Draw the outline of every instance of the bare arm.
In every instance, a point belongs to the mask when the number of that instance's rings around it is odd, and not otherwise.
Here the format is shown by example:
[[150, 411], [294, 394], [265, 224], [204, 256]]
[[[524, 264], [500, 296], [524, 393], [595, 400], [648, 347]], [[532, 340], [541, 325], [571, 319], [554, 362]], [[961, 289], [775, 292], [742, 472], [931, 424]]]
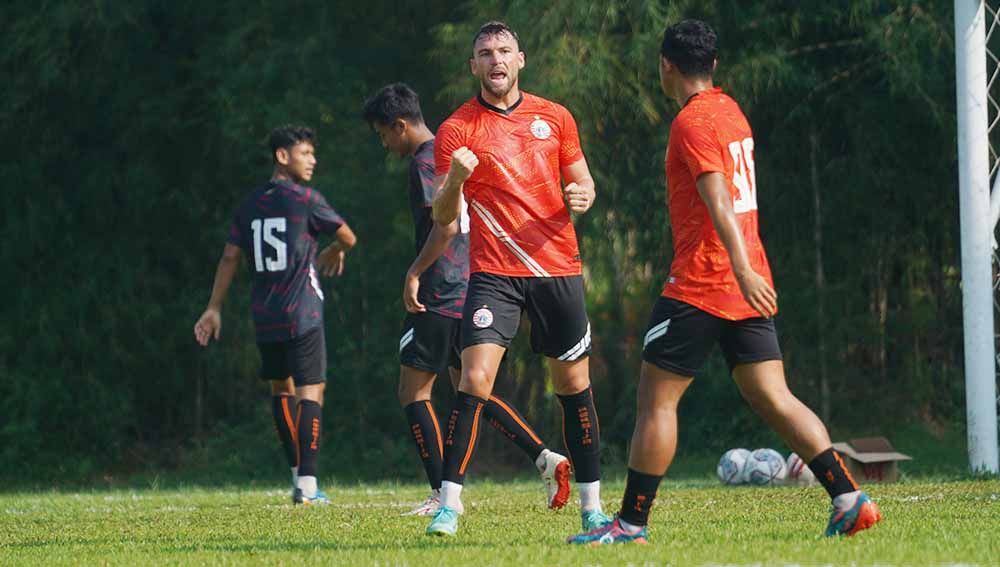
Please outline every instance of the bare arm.
[[432, 206], [432, 217], [436, 224], [449, 225], [458, 218], [461, 212], [461, 200], [463, 185], [478, 164], [478, 157], [468, 148], [464, 146], [453, 152], [450, 168], [448, 173], [435, 179], [435, 187], [439, 187]]
[[226, 244], [216, 270], [211, 297], [205, 310], [194, 326], [194, 333], [197, 342], [206, 347], [210, 339], [218, 340], [221, 328], [221, 309], [238, 267], [242, 256], [241, 249], [233, 244]]
[[336, 240], [319, 253], [317, 260], [317, 267], [324, 276], [337, 276], [342, 275], [344, 267], [344, 261], [347, 251], [354, 247], [357, 241], [356, 236], [350, 227], [345, 223], [338, 228], [334, 235]]
[[585, 159], [582, 158], [572, 164], [563, 168], [561, 172], [563, 178], [567, 184], [564, 188], [564, 199], [569, 209], [576, 213], [585, 213], [593, 204], [596, 197], [595, 184]]
[[420, 252], [412, 263], [405, 276], [403, 294], [404, 306], [409, 313], [426, 312], [425, 306], [418, 301], [418, 295], [420, 283], [419, 278], [446, 250], [452, 238], [457, 234], [459, 229], [457, 220], [446, 225], [434, 223], [429, 235]]
[[714, 226], [728, 253], [735, 276], [745, 299], [762, 317], [769, 317], [777, 313], [777, 294], [764, 278], [754, 271], [749, 260], [746, 245], [733, 208], [732, 197], [728, 190], [725, 176], [717, 171], [701, 175], [696, 181], [699, 194], [705, 203]]

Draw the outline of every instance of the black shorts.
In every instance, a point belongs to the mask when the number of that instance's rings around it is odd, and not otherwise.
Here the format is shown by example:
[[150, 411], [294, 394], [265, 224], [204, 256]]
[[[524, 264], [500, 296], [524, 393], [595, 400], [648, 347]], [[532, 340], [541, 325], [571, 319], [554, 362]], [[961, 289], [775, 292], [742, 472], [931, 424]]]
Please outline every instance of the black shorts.
[[462, 348], [487, 343], [508, 347], [516, 335], [522, 311], [526, 311], [531, 323], [531, 346], [533, 351], [548, 357], [564, 361], [574, 361], [589, 355], [591, 343], [590, 325], [586, 313], [582, 276], [546, 277], [514, 277], [478, 272], [470, 277], [462, 322]]
[[401, 365], [437, 374], [447, 367], [461, 369], [459, 345], [462, 320], [427, 311], [422, 313], [408, 313], [404, 320], [399, 343], [399, 357]]
[[734, 321], [717, 317], [686, 303], [670, 298], [660, 297], [653, 309], [643, 343], [643, 360], [665, 370], [685, 376], [696, 376], [718, 341], [731, 372], [734, 367], [741, 364], [771, 360], [781, 360], [782, 356], [778, 342], [773, 318], [758, 317]]
[[326, 379], [327, 360], [324, 328], [320, 326], [288, 341], [258, 343], [262, 361], [261, 378], [265, 380], [284, 380], [289, 377], [293, 378], [296, 387], [325, 383]]

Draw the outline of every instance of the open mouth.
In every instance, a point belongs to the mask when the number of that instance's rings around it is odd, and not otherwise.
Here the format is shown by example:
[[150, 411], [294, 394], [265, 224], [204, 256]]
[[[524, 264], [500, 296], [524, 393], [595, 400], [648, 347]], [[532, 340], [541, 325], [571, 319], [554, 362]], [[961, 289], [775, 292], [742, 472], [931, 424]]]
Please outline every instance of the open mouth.
[[505, 80], [507, 77], [507, 73], [503, 71], [499, 70], [495, 70], [490, 72], [488, 76], [491, 81], [499, 82]]

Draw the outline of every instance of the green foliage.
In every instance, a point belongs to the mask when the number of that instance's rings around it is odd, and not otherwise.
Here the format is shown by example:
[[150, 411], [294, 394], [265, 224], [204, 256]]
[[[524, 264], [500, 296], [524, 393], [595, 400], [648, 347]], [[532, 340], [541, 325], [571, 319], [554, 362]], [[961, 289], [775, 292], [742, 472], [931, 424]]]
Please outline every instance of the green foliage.
[[[290, 121], [313, 124], [321, 136], [316, 184], [361, 238], [342, 278], [326, 282], [330, 380], [326, 413], [327, 470], [349, 476], [368, 469], [389, 477], [419, 475], [395, 396], [401, 277], [412, 256], [412, 230], [404, 196], [405, 167], [386, 154], [359, 115], [362, 100], [383, 84], [403, 79], [422, 94], [425, 115], [433, 128], [477, 88], [466, 67], [472, 33], [485, 20], [503, 18], [519, 31], [527, 61], [521, 87], [564, 104], [574, 113], [599, 194], [595, 209], [577, 219], [595, 337], [592, 370], [608, 463], [623, 463], [634, 417], [635, 387], [645, 320], [669, 267], [671, 251], [661, 163], [675, 106], [658, 89], [657, 56], [663, 26], [684, 17], [707, 17], [722, 41], [717, 82], [741, 102], [755, 130], [762, 228], [782, 302], [779, 323], [791, 386], [809, 405], [835, 407], [830, 426], [836, 432], [894, 432], [898, 422], [948, 423], [962, 415], [961, 333], [956, 218], [951, 15], [945, 3], [864, 0], [822, 3], [754, 2], [468, 2], [456, 11], [449, 1], [404, 4], [379, 0], [361, 4], [236, 2], [11, 3], [0, 25], [5, 88], [0, 94], [0, 173], [6, 180], [0, 280], [8, 291], [0, 316], [0, 476], [19, 476], [26, 465], [42, 478], [87, 478], [188, 467], [193, 470], [253, 468], [283, 475], [268, 419], [242, 272], [226, 306], [222, 340], [203, 351], [191, 339], [191, 326], [204, 305], [229, 216], [240, 195], [270, 173], [264, 137], [272, 126]], [[720, 358], [713, 359], [682, 404], [682, 448], [719, 449], [773, 439], [741, 401]], [[521, 339], [512, 348], [498, 385], [554, 446], [560, 443], [559, 410], [541, 362]], [[479, 458], [498, 464], [521, 461], [516, 450], [487, 436]], [[451, 395], [442, 379], [436, 388], [442, 411]], [[822, 254], [824, 285], [816, 285], [817, 252]], [[827, 393], [820, 387], [820, 368], [828, 375]], [[212, 462], [224, 450], [229, 464]]]

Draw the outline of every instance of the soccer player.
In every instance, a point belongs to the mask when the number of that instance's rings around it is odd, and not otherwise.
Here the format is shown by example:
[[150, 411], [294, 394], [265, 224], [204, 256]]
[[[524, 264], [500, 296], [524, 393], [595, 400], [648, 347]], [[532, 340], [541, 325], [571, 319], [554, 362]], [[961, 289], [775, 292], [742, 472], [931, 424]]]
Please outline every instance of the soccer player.
[[581, 260], [570, 212], [585, 213], [595, 198], [594, 183], [581, 149], [575, 120], [563, 106], [519, 90], [518, 76], [526, 61], [515, 32], [502, 22], [488, 22], [475, 33], [470, 68], [481, 84], [480, 92], [455, 111], [439, 129], [435, 147], [435, 186], [441, 188], [433, 203], [433, 219], [446, 227], [460, 217], [463, 201], [470, 208], [470, 281], [462, 319], [461, 379], [445, 442], [442, 503], [426, 533], [455, 535], [463, 507], [460, 499], [465, 473], [476, 447], [481, 417], [487, 405], [501, 359], [517, 331], [522, 311], [530, 318], [532, 350], [545, 356], [563, 412], [564, 434], [580, 495], [584, 530], [608, 523], [600, 504], [599, 428], [589, 380], [590, 327], [585, 310]]
[[[378, 134], [384, 147], [402, 157], [410, 156], [408, 194], [415, 227], [416, 257], [406, 273], [403, 288], [403, 303], [407, 312], [400, 337], [400, 374], [398, 394], [432, 491], [426, 501], [409, 513], [413, 515], [433, 515], [439, 507], [442, 476], [443, 440], [431, 399], [432, 387], [438, 371], [447, 367], [454, 386], [458, 385], [460, 362], [459, 342], [462, 313], [469, 275], [468, 252], [469, 219], [464, 207], [459, 218], [447, 225], [434, 223], [430, 213], [434, 194], [434, 136], [424, 121], [417, 94], [405, 84], [395, 83], [384, 87], [365, 102], [364, 118]], [[552, 509], [561, 509], [568, 501], [570, 466], [565, 457], [548, 449], [512, 404], [492, 394], [483, 411], [491, 425], [525, 452], [539, 470], [547, 490], [547, 504]]]
[[[322, 305], [324, 297], [318, 281], [316, 264], [325, 276], [341, 275], [345, 253], [357, 242], [354, 233], [319, 192], [306, 185], [312, 177], [316, 162], [313, 129], [289, 125], [274, 129], [269, 136], [274, 167], [271, 179], [245, 197], [236, 211], [216, 274], [208, 306], [194, 326], [195, 339], [203, 346], [220, 336], [222, 306], [242, 256], [246, 253], [251, 277], [251, 306], [262, 364], [261, 378], [270, 381], [274, 421], [293, 476], [293, 504], [328, 504], [327, 496], [317, 487], [317, 469], [327, 360]], [[320, 234], [332, 235], [335, 241], [322, 252], [317, 263], [317, 240]]]
[[678, 402], [716, 344], [720, 345], [740, 392], [759, 416], [806, 462], [833, 499], [833, 511], [825, 535], [853, 534], [881, 520], [877, 506], [859, 488], [831, 443], [825, 426], [814, 413], [788, 390], [773, 319], [777, 311], [777, 299], [766, 254], [758, 234], [757, 194], [753, 132], [736, 102], [712, 84], [717, 55], [716, 34], [706, 23], [690, 19], [666, 28], [658, 61], [662, 90], [682, 108], [672, 123], [665, 161], [668, 202], [674, 247], [673, 263], [659, 299], [652, 312], [646, 334], [638, 393], [638, 416], [630, 447], [626, 489], [618, 518], [606, 526], [568, 539], [572, 543], [646, 543], [648, 517], [661, 480], [673, 459], [676, 447]]

